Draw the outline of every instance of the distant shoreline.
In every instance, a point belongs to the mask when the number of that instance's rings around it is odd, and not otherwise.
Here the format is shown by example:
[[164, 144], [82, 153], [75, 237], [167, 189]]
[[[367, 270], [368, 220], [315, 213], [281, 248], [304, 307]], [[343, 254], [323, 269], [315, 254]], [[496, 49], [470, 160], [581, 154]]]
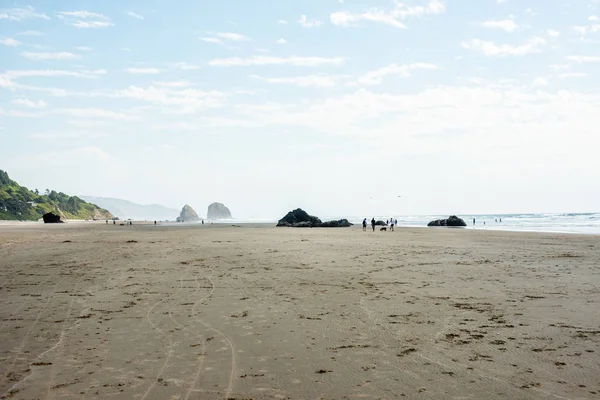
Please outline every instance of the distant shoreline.
[[[490, 225], [470, 225], [466, 227], [428, 227], [424, 225], [408, 224], [401, 224], [399, 219], [399, 225], [395, 228], [399, 231], [406, 229], [452, 230], [460, 230], [486, 232], [534, 233], [580, 235], [591, 236], [600, 236], [600, 229], [596, 230], [592, 229], [579, 231], [575, 228], [571, 229], [568, 227], [559, 228], [527, 227], [515, 227], [490, 224]], [[277, 221], [249, 221], [229, 220], [207, 221], [203, 224], [199, 221], [178, 223], [174, 221], [157, 221], [157, 226], [165, 228], [188, 227], [233, 227], [237, 226], [246, 228], [251, 227], [262, 227], [266, 228], [275, 227]], [[84, 226], [95, 225], [102, 226], [106, 225], [111, 226], [115, 225], [120, 226], [122, 222], [127, 227], [129, 221], [117, 221], [114, 225], [112, 220], [109, 220], [107, 225], [105, 220], [88, 221], [84, 220], [64, 220], [64, 224], [58, 224], [60, 226], [69, 225]], [[44, 224], [42, 221], [22, 221], [0, 220], [0, 227], [29, 227], [56, 226], [57, 224]], [[360, 224], [356, 223], [353, 228], [296, 228], [280, 227], [276, 229], [286, 229], [303, 230], [313, 229], [332, 230], [354, 229], [360, 228]], [[133, 227], [146, 226], [154, 226], [154, 221], [132, 221]]]

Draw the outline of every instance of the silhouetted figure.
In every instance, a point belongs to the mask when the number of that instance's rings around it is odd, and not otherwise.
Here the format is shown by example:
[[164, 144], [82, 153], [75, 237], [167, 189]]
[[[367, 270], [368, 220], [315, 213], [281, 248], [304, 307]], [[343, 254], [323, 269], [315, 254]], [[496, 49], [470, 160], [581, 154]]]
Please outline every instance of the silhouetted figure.
[[154, 221], [154, 225], [156, 226], [157, 225], [157, 221]]
[[376, 222], [374, 218], [372, 218], [371, 223], [373, 231], [374, 233], [375, 229]]
[[473, 225], [477, 224], [476, 223], [476, 219], [474, 217], [473, 219]]
[[364, 218], [362, 223], [363, 227], [363, 231], [366, 231], [367, 225], [367, 220], [368, 219]]

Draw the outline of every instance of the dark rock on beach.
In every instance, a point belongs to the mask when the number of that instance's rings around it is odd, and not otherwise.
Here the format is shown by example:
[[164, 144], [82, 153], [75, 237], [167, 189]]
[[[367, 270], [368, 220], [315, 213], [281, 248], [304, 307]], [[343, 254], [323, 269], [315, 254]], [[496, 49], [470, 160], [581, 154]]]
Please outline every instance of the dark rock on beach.
[[449, 218], [445, 219], [438, 220], [432, 221], [427, 225], [430, 226], [439, 226], [460, 227], [466, 227], [467, 225], [463, 219], [459, 218], [456, 216], [450, 216]]
[[350, 223], [347, 219], [343, 219], [339, 220], [327, 221], [322, 223], [317, 227], [333, 227], [337, 228], [338, 227], [350, 227], [354, 224]]
[[47, 213], [42, 216], [44, 223], [63, 223], [63, 221], [61, 221], [60, 216], [53, 213]]
[[283, 218], [279, 220], [277, 226], [300, 227], [314, 227], [320, 225], [322, 222], [318, 217], [312, 216], [302, 209], [298, 208], [298, 209], [288, 212]]
[[353, 225], [346, 219], [337, 220], [322, 222], [318, 217], [312, 216], [300, 208], [289, 212], [277, 224], [278, 227], [317, 227], [349, 227]]
[[378, 226], [385, 226], [389, 225], [384, 221], [380, 220], [378, 221], [376, 221], [375, 225]]

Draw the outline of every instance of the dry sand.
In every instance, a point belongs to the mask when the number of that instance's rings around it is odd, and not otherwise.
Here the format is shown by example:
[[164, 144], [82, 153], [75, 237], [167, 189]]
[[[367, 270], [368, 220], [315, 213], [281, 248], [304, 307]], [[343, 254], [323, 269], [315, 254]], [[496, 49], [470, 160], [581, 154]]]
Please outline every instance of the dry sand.
[[223, 399], [320, 398], [511, 399], [600, 399], [600, 239], [596, 236], [517, 233], [446, 229], [398, 229], [394, 232], [364, 232], [360, 229], [294, 229], [259, 226], [120, 226], [91, 224], [37, 225], [0, 226], [0, 397], [19, 399]]

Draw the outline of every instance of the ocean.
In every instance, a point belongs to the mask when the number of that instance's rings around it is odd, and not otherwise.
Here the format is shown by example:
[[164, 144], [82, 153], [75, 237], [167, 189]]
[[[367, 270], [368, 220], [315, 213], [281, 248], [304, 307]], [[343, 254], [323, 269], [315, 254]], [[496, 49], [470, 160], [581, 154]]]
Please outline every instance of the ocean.
[[[467, 223], [467, 229], [490, 230], [521, 231], [567, 233], [600, 234], [600, 213], [545, 213], [541, 214], [474, 214], [457, 215]], [[426, 227], [431, 220], [448, 218], [448, 215], [430, 215], [376, 216], [329, 216], [319, 217], [324, 221], [346, 218], [356, 224], [361, 224], [364, 217], [369, 221], [374, 217], [378, 220], [386, 220], [393, 217], [398, 220], [398, 227]], [[224, 221], [218, 223], [277, 223], [276, 219], [263, 218], [265, 219], [236, 219]], [[473, 218], [477, 220], [473, 226]]]
[[[592, 234], [600, 235], [600, 212], [594, 213], [574, 213], [512, 214], [462, 214], [456, 215], [467, 222], [467, 229], [517, 231]], [[398, 227], [418, 227], [427, 228], [427, 224], [432, 220], [448, 218], [448, 215], [402, 215], [378, 216], [366, 215], [364, 216], [319, 216], [322, 221], [337, 220], [344, 218], [355, 224], [360, 225], [365, 216], [369, 222], [374, 216], [376, 220], [398, 219]], [[229, 220], [213, 221], [219, 224], [241, 224], [248, 223], [261, 224], [265, 223], [276, 224], [278, 219], [272, 218], [261, 218], [239, 219], [235, 218]], [[29, 223], [34, 224], [39, 222], [0, 221], [0, 225]], [[162, 226], [179, 225], [175, 222], [161, 222]], [[73, 223], [84, 223], [84, 221], [66, 221]], [[473, 226], [473, 218], [477, 220]]]

